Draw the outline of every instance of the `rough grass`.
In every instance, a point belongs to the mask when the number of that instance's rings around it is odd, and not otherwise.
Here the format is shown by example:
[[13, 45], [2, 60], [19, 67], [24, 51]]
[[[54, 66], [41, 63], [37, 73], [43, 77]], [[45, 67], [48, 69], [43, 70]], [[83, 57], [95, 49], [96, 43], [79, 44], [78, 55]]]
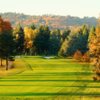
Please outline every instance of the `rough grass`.
[[25, 57], [17, 58], [15, 62], [14, 61], [15, 68], [8, 71], [1, 70], [2, 73], [6, 73], [7, 74], [2, 74], [0, 78], [0, 100], [74, 100], [72, 99], [79, 100], [99, 100], [100, 92], [100, 82], [96, 81], [93, 81], [92, 78], [93, 74], [91, 70], [92, 68], [93, 67], [88, 64], [83, 63], [79, 63], [71, 59], [44, 59], [44, 58], [39, 56], [35, 57], [29, 56], [23, 56]]

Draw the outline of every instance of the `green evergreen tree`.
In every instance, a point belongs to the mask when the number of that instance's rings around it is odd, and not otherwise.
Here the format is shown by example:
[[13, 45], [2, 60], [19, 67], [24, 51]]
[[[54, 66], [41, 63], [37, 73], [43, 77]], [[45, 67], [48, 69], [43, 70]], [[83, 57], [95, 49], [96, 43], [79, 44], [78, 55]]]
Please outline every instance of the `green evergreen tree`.
[[6, 32], [2, 32], [0, 35], [0, 49], [2, 53], [2, 58], [5, 58], [6, 60], [6, 70], [8, 70], [8, 62], [9, 58], [15, 55], [15, 42], [13, 37], [12, 32], [10, 32], [4, 31]]
[[57, 29], [57, 30], [52, 31], [50, 37], [50, 42], [49, 49], [49, 53], [53, 55], [57, 55], [61, 45], [61, 35], [60, 30]]
[[85, 26], [83, 26], [78, 32], [74, 33], [70, 33], [63, 43], [62, 44], [61, 48], [60, 49], [59, 54], [62, 56], [73, 56], [74, 53], [78, 50], [84, 54], [84, 53], [88, 51], [88, 38], [89, 32], [87, 27]]
[[19, 23], [14, 30], [13, 32], [15, 37], [16, 43], [16, 50], [17, 54], [22, 54], [24, 50], [24, 39], [25, 41], [24, 37], [24, 33], [23, 29], [20, 25]]
[[36, 48], [37, 53], [40, 54], [47, 54], [49, 49], [49, 43], [50, 35], [50, 31], [48, 26], [40, 26], [39, 29], [39, 31], [38, 31], [34, 40], [34, 44], [33, 44]]
[[31, 29], [35, 30], [36, 28], [36, 27], [33, 22], [30, 26]]

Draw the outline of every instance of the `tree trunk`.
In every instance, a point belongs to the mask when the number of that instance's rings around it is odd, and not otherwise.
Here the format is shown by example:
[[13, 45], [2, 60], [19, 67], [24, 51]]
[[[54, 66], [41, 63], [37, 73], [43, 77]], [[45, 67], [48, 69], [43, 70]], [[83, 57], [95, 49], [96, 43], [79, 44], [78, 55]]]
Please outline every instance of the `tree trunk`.
[[2, 61], [2, 57], [1, 60], [1, 66], [3, 66]]
[[6, 57], [6, 70], [8, 70], [8, 59]]

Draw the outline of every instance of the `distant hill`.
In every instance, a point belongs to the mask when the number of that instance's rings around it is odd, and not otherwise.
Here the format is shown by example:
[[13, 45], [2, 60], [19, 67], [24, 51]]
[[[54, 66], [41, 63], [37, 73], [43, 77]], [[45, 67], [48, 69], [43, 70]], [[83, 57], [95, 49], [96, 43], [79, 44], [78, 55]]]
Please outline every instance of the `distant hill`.
[[32, 15], [34, 16], [28, 15], [27, 15], [16, 13], [0, 13], [0, 14], [4, 19], [9, 20], [10, 20], [13, 26], [14, 26], [19, 23], [21, 23], [22, 26], [30, 25], [32, 23], [36, 24], [37, 26], [42, 24], [45, 25], [49, 25], [51, 29], [52, 28], [54, 29], [58, 28], [63, 29], [67, 27], [79, 26], [83, 24], [86, 24], [90, 26], [96, 26], [97, 22], [97, 19], [94, 17], [86, 17], [82, 18], [69, 16], [64, 16], [48, 15], [38, 16]]

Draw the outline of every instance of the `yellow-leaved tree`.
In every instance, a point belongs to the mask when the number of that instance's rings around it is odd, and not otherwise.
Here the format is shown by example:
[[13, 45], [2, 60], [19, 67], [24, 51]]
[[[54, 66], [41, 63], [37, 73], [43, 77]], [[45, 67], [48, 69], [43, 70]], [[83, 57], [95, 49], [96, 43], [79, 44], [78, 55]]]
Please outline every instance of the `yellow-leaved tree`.
[[95, 72], [95, 76], [92, 78], [95, 80], [100, 80], [100, 26], [97, 26], [95, 30], [95, 32], [91, 32], [92, 35], [91, 36], [89, 40], [89, 49], [90, 53], [91, 61], [92, 62], [94, 66], [94, 70], [93, 71]]

